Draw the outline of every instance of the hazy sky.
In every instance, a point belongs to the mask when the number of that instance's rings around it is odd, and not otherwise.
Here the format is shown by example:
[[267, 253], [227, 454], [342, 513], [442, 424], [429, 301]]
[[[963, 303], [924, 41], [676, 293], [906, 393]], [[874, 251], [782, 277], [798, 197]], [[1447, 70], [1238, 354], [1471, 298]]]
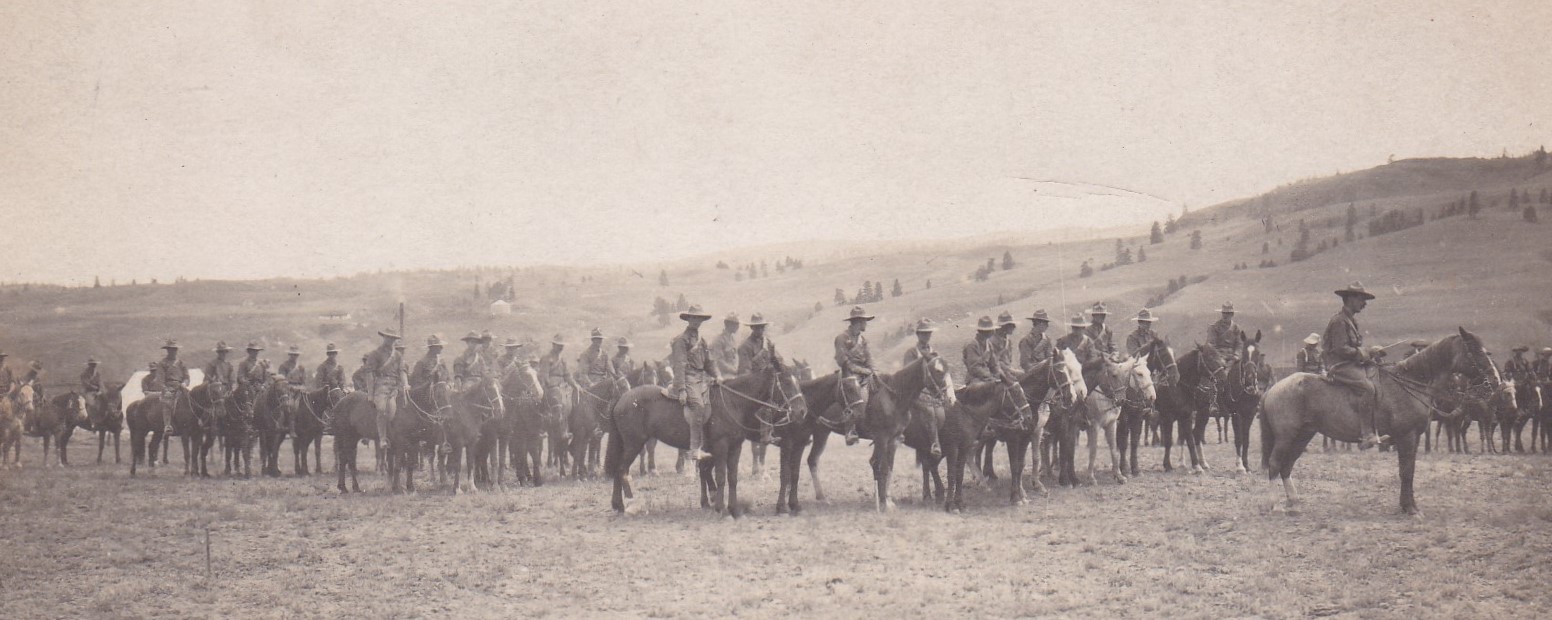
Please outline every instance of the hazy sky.
[[[1202, 206], [1253, 194], [1291, 180], [1381, 164], [1390, 156], [1494, 156], [1552, 142], [1552, 1], [1314, 2], [629, 2], [449, 3], [367, 2], [72, 2], [49, 0], [0, 4], [0, 280], [68, 280], [337, 274], [380, 268], [539, 262], [641, 261], [740, 245], [817, 237], [918, 238], [1097, 223], [1122, 202], [1143, 222], [1172, 205]], [[1081, 186], [1036, 185], [1024, 178], [1117, 187], [1164, 199], [1090, 198]]]

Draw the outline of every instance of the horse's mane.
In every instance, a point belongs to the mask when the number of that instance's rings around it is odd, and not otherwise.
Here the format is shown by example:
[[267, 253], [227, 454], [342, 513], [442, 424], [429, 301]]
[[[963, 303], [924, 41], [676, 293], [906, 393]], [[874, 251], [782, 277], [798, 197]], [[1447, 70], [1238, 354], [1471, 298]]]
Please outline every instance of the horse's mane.
[[[1457, 353], [1468, 353], [1465, 349], [1465, 337], [1460, 334], [1452, 334], [1430, 344], [1416, 354], [1394, 364], [1395, 373], [1414, 379], [1422, 379], [1451, 371]], [[1496, 368], [1491, 364], [1487, 365], [1493, 368], [1496, 377]]]

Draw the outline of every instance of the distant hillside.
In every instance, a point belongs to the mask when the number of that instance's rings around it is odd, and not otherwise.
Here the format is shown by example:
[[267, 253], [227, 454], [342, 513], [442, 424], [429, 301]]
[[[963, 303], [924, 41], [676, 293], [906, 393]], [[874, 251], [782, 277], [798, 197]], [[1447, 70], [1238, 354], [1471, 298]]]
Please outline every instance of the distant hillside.
[[[417, 356], [428, 332], [453, 340], [472, 329], [521, 338], [537, 356], [557, 332], [573, 342], [567, 354], [575, 357], [592, 326], [633, 339], [637, 359], [661, 358], [681, 321], [653, 316], [654, 299], [700, 303], [714, 314], [763, 312], [782, 351], [833, 369], [831, 343], [863, 282], [883, 282], [883, 300], [866, 305], [878, 317], [868, 333], [883, 367], [893, 368], [912, 339], [908, 326], [921, 316], [939, 321], [938, 348], [956, 362], [978, 316], [1008, 311], [1020, 319], [1019, 338], [1029, 330], [1028, 314], [1042, 307], [1058, 319], [1052, 335], [1063, 333], [1065, 318], [1099, 300], [1108, 304], [1119, 336], [1134, 327], [1129, 317], [1151, 300], [1162, 319], [1157, 328], [1181, 347], [1201, 338], [1223, 301], [1235, 301], [1243, 327], [1263, 330], [1273, 360], [1286, 364], [1298, 339], [1321, 328], [1338, 306], [1332, 290], [1359, 279], [1381, 296], [1360, 319], [1373, 343], [1443, 337], [1460, 325], [1479, 331], [1497, 352], [1516, 344], [1552, 345], [1552, 255], [1552, 221], [1531, 225], [1507, 208], [1511, 190], [1552, 216], [1540, 195], [1552, 189], [1552, 177], [1531, 157], [1496, 160], [1405, 160], [1357, 173], [1304, 181], [1249, 199], [1193, 211], [1156, 245], [1143, 226], [1118, 239], [1134, 262], [1115, 267], [1118, 238], [1080, 232], [984, 237], [970, 240], [877, 246], [839, 242], [774, 245], [662, 264], [604, 268], [539, 267], [367, 274], [337, 279], [203, 282], [94, 288], [0, 287], [0, 346], [10, 353], [13, 368], [37, 358], [50, 369], [50, 383], [69, 382], [89, 354], [99, 356], [110, 376], [124, 377], [157, 355], [162, 338], [177, 337], [191, 364], [204, 364], [218, 338], [238, 347], [252, 338], [265, 341], [269, 359], [283, 358], [284, 345], [299, 344], [309, 367], [317, 364], [325, 342], [338, 343], [350, 368], [376, 342], [375, 330], [395, 324], [397, 303], [406, 302], [412, 351]], [[511, 315], [490, 316], [491, 286], [511, 281]], [[1474, 190], [1481, 210], [1475, 219], [1451, 211]], [[1305, 260], [1289, 261], [1306, 229]], [[787, 256], [803, 261], [801, 268], [777, 268]], [[1169, 283], [1185, 277], [1188, 286], [1170, 294]], [[714, 336], [722, 321], [712, 320], [705, 335]], [[1346, 239], [1347, 219], [1354, 219], [1353, 240]], [[1191, 249], [1192, 233], [1200, 235], [1202, 249]], [[1094, 273], [1079, 277], [1085, 261]], [[753, 280], [743, 267], [757, 265]], [[837, 305], [836, 288], [848, 298]], [[896, 279], [903, 294], [891, 295]]]

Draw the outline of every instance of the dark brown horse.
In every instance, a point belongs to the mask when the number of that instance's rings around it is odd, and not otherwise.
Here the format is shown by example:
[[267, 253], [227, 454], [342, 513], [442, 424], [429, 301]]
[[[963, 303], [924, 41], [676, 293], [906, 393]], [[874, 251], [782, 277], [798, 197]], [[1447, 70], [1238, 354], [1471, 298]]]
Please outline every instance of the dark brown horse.
[[1372, 370], [1373, 396], [1359, 398], [1354, 391], [1313, 374], [1295, 373], [1271, 386], [1262, 400], [1262, 462], [1271, 481], [1281, 477], [1288, 510], [1295, 508], [1296, 494], [1291, 478], [1292, 468], [1314, 434], [1321, 433], [1346, 441], [1358, 441], [1360, 429], [1359, 415], [1372, 415], [1377, 433], [1390, 436], [1397, 454], [1401, 484], [1400, 509], [1409, 514], [1419, 513], [1412, 488], [1419, 434], [1426, 429], [1432, 407], [1433, 383], [1453, 372], [1463, 373], [1474, 385], [1469, 389], [1497, 391], [1502, 381], [1478, 337], [1460, 327], [1458, 335], [1450, 335], [1391, 367]]
[[[744, 442], [758, 436], [760, 421], [757, 414], [764, 408], [774, 408], [790, 417], [807, 417], [807, 406], [802, 391], [790, 369], [778, 361], [776, 369], [732, 378], [710, 387], [709, 404], [711, 413], [704, 432], [704, 447], [713, 456], [700, 468], [700, 475], [709, 478], [711, 492], [710, 507], [735, 518], [742, 515], [743, 508], [737, 497], [738, 461]], [[617, 511], [626, 511], [625, 499], [634, 497], [630, 476], [631, 466], [650, 437], [674, 447], [687, 447], [690, 429], [679, 402], [664, 395], [662, 388], [655, 386], [638, 386], [626, 392], [616, 404], [609, 418], [610, 434], [604, 468], [614, 481], [611, 505]]]
[[[1510, 449], [1510, 439], [1513, 438], [1513, 447], [1515, 452], [1522, 453], [1526, 452], [1522, 437], [1525, 426], [1534, 419], [1543, 407], [1543, 395], [1535, 381], [1523, 379], [1515, 382], [1515, 408], [1500, 411], [1500, 424], [1503, 452], [1508, 453]], [[1533, 431], [1531, 449], [1535, 451], [1535, 437]]]
[[1258, 330], [1253, 338], [1247, 337], [1241, 332], [1242, 345], [1239, 351], [1239, 358], [1230, 364], [1217, 392], [1217, 407], [1231, 419], [1236, 455], [1236, 471], [1241, 474], [1252, 470], [1249, 458], [1251, 439], [1251, 426], [1258, 410], [1261, 396], [1266, 386], [1262, 383], [1264, 356], [1258, 347], [1263, 334]]
[[578, 389], [578, 402], [568, 422], [571, 435], [570, 455], [573, 466], [573, 477], [579, 480], [596, 477], [598, 469], [605, 421], [611, 409], [620, 396], [629, 389], [628, 383], [622, 378], [601, 381], [597, 384]]
[[24, 427], [23, 419], [27, 410], [35, 406], [30, 386], [24, 386], [19, 389], [26, 392], [24, 401], [17, 400], [0, 393], [0, 466], [10, 466], [21, 467], [20, 459], [21, 445]]
[[454, 410], [451, 386], [445, 380], [412, 389], [407, 396], [400, 394], [396, 413], [389, 423], [389, 450], [387, 466], [391, 481], [391, 488], [396, 493], [401, 490], [399, 475], [402, 470], [404, 476], [403, 491], [415, 493], [414, 472], [419, 465], [423, 448], [432, 445], [439, 445], [446, 439], [447, 427], [454, 416]]
[[543, 419], [547, 445], [546, 464], [557, 468], [559, 477], [565, 478], [570, 460], [570, 445], [573, 438], [570, 428], [570, 419], [578, 403], [575, 394], [547, 388], [544, 393], [544, 404]]
[[292, 412], [290, 433], [294, 462], [293, 473], [298, 476], [307, 476], [312, 473], [308, 464], [308, 450], [310, 446], [314, 453], [314, 466], [317, 472], [322, 473], [321, 447], [328, 413], [346, 394], [343, 390], [337, 389], [319, 388], [300, 395]]
[[[285, 381], [276, 381], [267, 386], [259, 395], [254, 404], [252, 425], [253, 433], [258, 438], [261, 476], [278, 477], [282, 475], [279, 464], [280, 446], [289, 432], [297, 406], [297, 394]], [[248, 476], [247, 449], [244, 453], [244, 475]]]
[[[672, 371], [668, 364], [662, 361], [646, 361], [641, 365], [636, 374], [631, 380], [631, 386], [655, 385], [661, 387], [668, 387], [672, 381]], [[638, 461], [638, 474], [643, 476], [656, 473], [655, 455], [658, 442], [656, 439], [649, 439]], [[684, 454], [681, 450], [675, 467], [678, 472], [682, 473]]]
[[172, 426], [173, 434], [180, 436], [184, 452], [186, 475], [208, 477], [208, 456], [214, 444], [224, 418], [236, 410], [229, 395], [219, 394], [208, 384], [203, 384], [176, 395], [172, 404]]
[[67, 449], [69, 440], [73, 434], [75, 427], [86, 424], [88, 417], [84, 397], [73, 391], [47, 398], [42, 406], [34, 408], [31, 418], [34, 437], [42, 437], [44, 466], [48, 467], [51, 463], [49, 456], [50, 444], [54, 445], [60, 465], [68, 465]]
[[115, 452], [114, 463], [118, 464], [121, 460], [120, 447], [120, 435], [124, 427], [124, 413], [122, 399], [123, 382], [113, 382], [105, 385], [105, 389], [88, 408], [88, 420], [84, 428], [97, 434], [99, 441], [99, 449], [96, 462], [101, 465], [108, 437], [112, 437]]
[[515, 474], [519, 482], [540, 486], [542, 481], [544, 430], [544, 391], [536, 370], [529, 365], [524, 365], [508, 374], [502, 386], [503, 397], [510, 425], [509, 440]]
[[[377, 410], [367, 392], [355, 391], [346, 394], [325, 416], [334, 439], [333, 445], [338, 480], [337, 487], [342, 494], [348, 492], [345, 482], [348, 471], [351, 481], [350, 491], [361, 492], [358, 479], [357, 464], [358, 447], [365, 441], [378, 441]], [[401, 404], [399, 414], [395, 420], [405, 416], [406, 412]]]
[[131, 476], [136, 476], [138, 467], [143, 461], [148, 468], [155, 469], [158, 451], [171, 446], [164, 446], [167, 439], [165, 432], [166, 420], [170, 413], [170, 406], [158, 395], [152, 395], [133, 402], [128, 406], [125, 417], [130, 436], [132, 453], [131, 468]]
[[[1118, 426], [1119, 433], [1117, 443], [1121, 470], [1136, 478], [1139, 474], [1138, 448], [1146, 442], [1151, 442], [1150, 436], [1157, 434], [1158, 415], [1156, 406], [1140, 407], [1142, 400], [1138, 394], [1129, 394], [1123, 405]], [[1146, 357], [1156, 391], [1178, 382], [1178, 365], [1173, 356], [1173, 352], [1162, 338], [1155, 337], [1137, 351], [1138, 356]]]
[[1225, 368], [1225, 362], [1217, 350], [1207, 344], [1197, 344], [1195, 348], [1176, 359], [1177, 363], [1173, 368], [1165, 365], [1171, 356], [1154, 356], [1150, 358], [1150, 368], [1157, 377], [1160, 371], [1179, 378], [1166, 386], [1155, 385], [1158, 395], [1155, 407], [1159, 414], [1164, 448], [1163, 469], [1167, 472], [1173, 471], [1171, 453], [1176, 429], [1190, 456], [1192, 473], [1200, 473], [1208, 468], [1199, 438], [1204, 433], [1207, 422], [1206, 412], [1217, 390], [1217, 386]]
[[447, 466], [451, 471], [453, 480], [452, 494], [477, 490], [474, 481], [476, 469], [482, 461], [488, 464], [488, 455], [479, 454], [480, 437], [487, 423], [504, 417], [504, 408], [498, 380], [494, 378], [484, 378], [453, 394], [451, 414], [446, 418], [443, 428], [448, 449]]

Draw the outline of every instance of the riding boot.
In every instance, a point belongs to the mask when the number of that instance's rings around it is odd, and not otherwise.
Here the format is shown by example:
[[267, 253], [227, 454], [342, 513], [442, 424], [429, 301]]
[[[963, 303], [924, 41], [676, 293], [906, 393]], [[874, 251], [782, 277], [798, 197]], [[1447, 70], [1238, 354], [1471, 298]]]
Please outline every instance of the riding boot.
[[704, 424], [699, 422], [692, 422], [690, 425], [690, 436], [689, 455], [693, 460], [698, 461], [707, 459], [712, 456], [703, 450], [704, 434]]

